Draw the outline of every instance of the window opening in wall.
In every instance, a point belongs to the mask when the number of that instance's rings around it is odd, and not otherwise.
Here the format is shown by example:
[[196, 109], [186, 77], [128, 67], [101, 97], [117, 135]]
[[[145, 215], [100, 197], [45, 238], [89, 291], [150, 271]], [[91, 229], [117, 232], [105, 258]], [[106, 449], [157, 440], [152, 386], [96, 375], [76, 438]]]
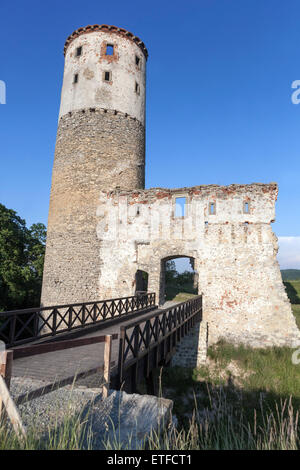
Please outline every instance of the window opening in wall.
[[148, 273], [142, 270], [138, 270], [136, 273], [135, 278], [135, 284], [136, 288], [135, 295], [146, 293], [148, 289]]
[[209, 214], [211, 215], [215, 215], [216, 213], [216, 204], [214, 202], [210, 202], [209, 205]]
[[78, 74], [75, 74], [74, 76], [73, 83], [78, 83]]
[[106, 47], [106, 55], [111, 56], [113, 55], [114, 51], [114, 45], [112, 44], [107, 44]]
[[175, 199], [175, 217], [184, 217], [186, 214], [186, 197], [179, 197]]
[[82, 52], [82, 46], [78, 47], [76, 49], [76, 57], [77, 57], [81, 56]]
[[112, 77], [112, 72], [109, 71], [105, 71], [104, 74], [104, 81], [111, 81]]
[[136, 81], [135, 86], [135, 92], [138, 94], [140, 94], [140, 88], [138, 83]]
[[136, 54], [135, 58], [135, 62], [137, 67], [140, 68], [141, 59], [140, 61], [140, 59]]
[[249, 203], [248, 202], [244, 202], [244, 213], [249, 214]]

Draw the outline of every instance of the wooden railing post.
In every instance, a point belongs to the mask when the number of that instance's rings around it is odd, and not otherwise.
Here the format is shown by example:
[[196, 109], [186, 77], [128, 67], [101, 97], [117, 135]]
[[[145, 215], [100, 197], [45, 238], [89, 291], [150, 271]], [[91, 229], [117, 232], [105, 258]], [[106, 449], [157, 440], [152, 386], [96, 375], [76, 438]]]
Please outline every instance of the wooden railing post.
[[[5, 381], [6, 385], [9, 391], [12, 373], [13, 357], [13, 350], [5, 350], [7, 351], [0, 352], [0, 374]], [[0, 414], [1, 416], [2, 406], [2, 399], [0, 395]]]
[[146, 331], [146, 349], [148, 349], [148, 352], [146, 362], [146, 377], [148, 377], [150, 372], [150, 353], [149, 349], [150, 345], [150, 320], [147, 320], [145, 327]]
[[86, 315], [85, 308], [85, 304], [83, 304], [82, 307], [82, 313], [81, 324], [84, 325], [85, 323], [86, 316], [85, 313]]
[[16, 326], [16, 322], [17, 316], [15, 315], [13, 315], [13, 317], [10, 321], [9, 339], [9, 342], [11, 346], [14, 344], [15, 334]]
[[13, 354], [13, 350], [7, 350], [0, 353], [0, 419], [5, 406], [7, 416], [8, 416], [11, 422], [12, 426], [16, 433], [18, 438], [20, 441], [24, 438], [26, 438], [26, 432], [24, 428], [17, 408], [9, 393], [10, 383], [12, 374]]
[[68, 310], [68, 330], [70, 331], [72, 327], [73, 311], [72, 307], [70, 306]]
[[125, 327], [121, 325], [120, 330], [119, 350], [118, 370], [118, 386], [121, 388], [123, 382], [124, 376], [123, 378], [124, 366], [124, 361], [125, 341]]
[[35, 313], [34, 322], [34, 336], [36, 337], [38, 336], [39, 328], [39, 316], [38, 312]]
[[103, 397], [106, 398], [108, 397], [110, 382], [110, 373], [111, 353], [112, 339], [112, 335], [106, 335], [105, 337], [104, 358], [104, 379], [105, 383], [103, 389]]
[[56, 307], [53, 311], [52, 329], [52, 335], [54, 336], [56, 333], [57, 317], [57, 311]]
[[131, 384], [131, 389], [132, 393], [135, 393], [137, 388], [138, 379], [139, 355], [139, 341], [140, 325], [136, 325], [134, 328], [134, 335], [133, 356], [136, 360], [135, 365], [132, 369]]
[[96, 321], [97, 315], [97, 305], [96, 302], [93, 306], [93, 323], [97, 322]]
[[26, 438], [26, 432], [24, 428], [17, 408], [13, 400], [10, 395], [9, 390], [2, 376], [0, 376], [0, 398], [3, 402], [5, 406], [7, 415], [11, 422], [13, 428], [17, 435], [19, 441], [23, 441], [24, 438]]

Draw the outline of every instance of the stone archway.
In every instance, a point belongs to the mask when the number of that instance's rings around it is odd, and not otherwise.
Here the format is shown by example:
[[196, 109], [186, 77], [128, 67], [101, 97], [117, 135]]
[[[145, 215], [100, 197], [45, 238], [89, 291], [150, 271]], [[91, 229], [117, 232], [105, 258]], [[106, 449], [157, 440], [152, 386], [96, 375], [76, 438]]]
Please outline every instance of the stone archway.
[[[191, 275], [192, 280], [191, 284], [191, 288], [189, 290], [191, 294], [198, 294], [198, 274], [195, 268], [195, 258], [187, 255], [178, 254], [176, 255], [170, 255], [165, 257], [160, 260], [160, 270], [159, 293], [159, 304], [162, 305], [164, 304], [166, 300], [170, 300], [167, 294], [169, 293], [167, 287], [168, 287], [167, 283], [169, 282], [168, 275], [169, 273], [165, 271], [168, 268], [167, 263], [170, 261], [181, 259], [185, 259], [189, 260], [191, 268], [192, 268]], [[181, 289], [178, 285], [178, 288], [174, 290], [174, 294], [176, 294], [176, 290], [180, 291], [180, 289], [187, 292], [186, 287]]]

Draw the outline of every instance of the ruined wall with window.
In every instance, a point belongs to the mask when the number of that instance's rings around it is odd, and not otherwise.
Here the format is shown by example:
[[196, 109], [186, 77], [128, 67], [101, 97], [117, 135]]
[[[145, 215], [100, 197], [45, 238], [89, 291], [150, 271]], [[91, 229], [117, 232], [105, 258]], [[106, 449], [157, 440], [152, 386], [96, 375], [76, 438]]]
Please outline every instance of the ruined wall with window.
[[194, 268], [198, 275], [199, 292], [204, 294], [204, 324], [208, 323], [208, 333], [209, 343], [213, 343], [222, 338], [235, 342], [261, 346], [290, 344], [299, 339], [299, 334], [283, 284], [276, 256], [278, 248], [277, 239], [272, 231], [271, 223], [275, 218], [275, 203], [277, 196], [277, 184], [231, 185], [226, 187], [213, 185], [176, 189], [159, 188], [133, 191], [120, 190], [102, 193], [97, 211], [97, 234], [100, 244], [101, 270], [99, 280], [99, 292], [106, 298], [133, 294], [135, 290], [135, 274], [139, 269], [148, 272], [148, 291], [155, 291], [162, 304], [162, 260], [168, 257], [187, 256], [194, 259]]

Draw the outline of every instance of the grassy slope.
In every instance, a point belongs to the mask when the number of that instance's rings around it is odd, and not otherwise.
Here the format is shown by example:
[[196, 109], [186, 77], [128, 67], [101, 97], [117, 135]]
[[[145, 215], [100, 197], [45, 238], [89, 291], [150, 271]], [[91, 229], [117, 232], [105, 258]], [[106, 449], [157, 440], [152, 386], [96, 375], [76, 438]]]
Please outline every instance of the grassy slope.
[[178, 303], [186, 301], [196, 296], [196, 294], [194, 294], [183, 292], [181, 292], [177, 294], [171, 300]]
[[[196, 411], [196, 420], [200, 415], [200, 423], [196, 429], [197, 442], [193, 444], [194, 448], [225, 449], [300, 449], [300, 427], [298, 417], [300, 405], [300, 366], [292, 363], [293, 349], [285, 348], [253, 349], [242, 347], [235, 347], [231, 344], [219, 343], [208, 350], [208, 364], [198, 369], [174, 368], [164, 368], [162, 375], [162, 384], [163, 396], [174, 400], [174, 410], [179, 422], [179, 426], [190, 432], [193, 409]], [[202, 434], [207, 427], [207, 440]]]
[[292, 304], [300, 304], [300, 280], [293, 280], [289, 281], [284, 281], [286, 292]]
[[298, 295], [300, 296], [300, 279], [298, 280], [291, 280], [289, 281], [295, 289], [296, 290]]
[[193, 288], [193, 284], [187, 284], [179, 286], [175, 284], [174, 285], [170, 284], [167, 284], [166, 289], [166, 300], [168, 301], [170, 300], [175, 301], [182, 302], [196, 295], [197, 295], [197, 290]]
[[294, 315], [295, 316], [298, 327], [300, 330], [300, 305], [292, 305], [292, 308]]
[[[208, 406], [210, 401], [208, 390], [213, 394], [219, 392], [220, 388], [226, 389], [227, 399], [240, 408], [249, 419], [253, 414], [254, 409], [260, 410], [262, 396], [266, 407], [274, 408], [275, 404], [292, 396], [293, 402], [297, 409], [300, 408], [300, 365], [293, 365], [292, 360], [293, 349], [285, 348], [254, 349], [242, 347], [237, 347], [223, 342], [209, 349], [209, 366], [202, 367], [198, 370], [178, 368], [174, 369], [164, 369], [162, 377], [163, 395], [174, 400], [175, 411], [181, 423], [186, 425], [191, 412], [194, 408], [196, 402], [199, 409]], [[300, 304], [291, 306], [300, 330]], [[300, 297], [300, 280], [290, 281]], [[232, 368], [237, 370], [237, 377], [233, 377]], [[176, 300], [187, 294], [176, 295]]]

